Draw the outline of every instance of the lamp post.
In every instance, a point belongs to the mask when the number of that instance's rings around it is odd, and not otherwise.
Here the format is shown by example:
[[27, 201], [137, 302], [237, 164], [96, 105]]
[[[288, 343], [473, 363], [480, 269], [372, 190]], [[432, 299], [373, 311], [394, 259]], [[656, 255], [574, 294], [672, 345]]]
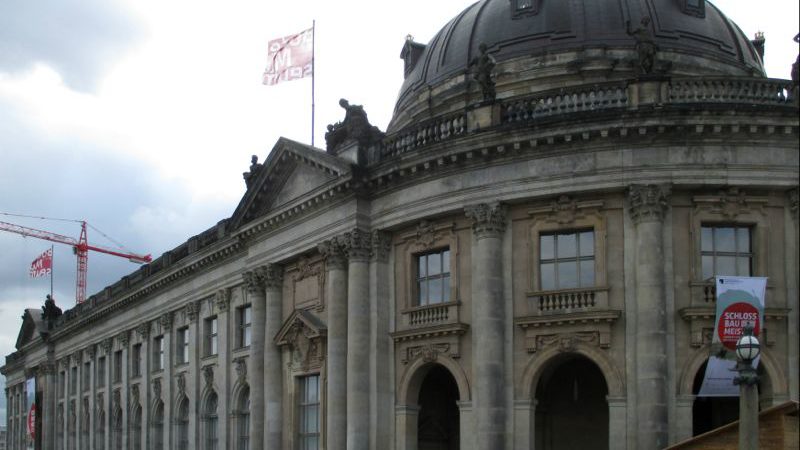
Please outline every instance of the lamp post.
[[752, 363], [760, 353], [760, 344], [758, 340], [753, 334], [753, 327], [747, 324], [744, 328], [743, 334], [736, 344], [736, 351], [738, 362], [736, 369], [739, 373], [733, 383], [740, 386], [739, 429], [739, 450], [757, 450], [759, 442], [758, 401], [758, 394], [757, 385], [759, 378]]

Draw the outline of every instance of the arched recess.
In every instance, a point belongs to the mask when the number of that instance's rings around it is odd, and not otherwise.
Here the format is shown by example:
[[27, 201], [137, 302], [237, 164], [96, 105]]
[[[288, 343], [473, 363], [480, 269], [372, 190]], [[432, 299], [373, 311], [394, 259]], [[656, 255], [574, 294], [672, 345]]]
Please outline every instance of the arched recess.
[[218, 394], [211, 388], [205, 390], [201, 406], [202, 428], [201, 434], [203, 443], [202, 448], [208, 450], [217, 450], [219, 441], [218, 437], [219, 417], [218, 405], [219, 401]]
[[459, 393], [459, 401], [464, 402], [470, 401], [471, 397], [469, 382], [461, 366], [451, 358], [443, 355], [439, 355], [436, 359], [427, 361], [423, 358], [416, 359], [410, 364], [401, 380], [397, 398], [400, 405], [412, 406], [416, 406], [420, 388], [423, 381], [429, 370], [437, 364], [446, 368], [454, 378], [458, 387]]
[[241, 382], [237, 381], [232, 390], [232, 394], [231, 398], [233, 399], [232, 415], [234, 419], [234, 432], [232, 440], [235, 448], [249, 448], [250, 422], [250, 388], [248, 383], [243, 381]]
[[609, 358], [606, 352], [590, 345], [577, 342], [567, 353], [556, 346], [547, 348], [538, 352], [528, 363], [523, 373], [521, 399], [533, 399], [541, 376], [546, 369], [560, 358], [567, 357], [570, 353], [585, 357], [595, 364], [604, 376], [608, 390], [608, 396], [617, 398], [625, 396], [625, 385], [622, 377]]
[[[773, 397], [780, 396], [786, 396], [788, 388], [783, 371], [769, 349], [762, 348], [760, 363], [763, 366], [765, 374], [768, 379], [763, 382], [769, 386], [770, 393]], [[710, 355], [710, 345], [706, 344], [696, 350], [688, 360], [684, 366], [679, 383], [678, 390], [678, 395], [693, 395], [693, 387], [694, 379], [698, 372]]]

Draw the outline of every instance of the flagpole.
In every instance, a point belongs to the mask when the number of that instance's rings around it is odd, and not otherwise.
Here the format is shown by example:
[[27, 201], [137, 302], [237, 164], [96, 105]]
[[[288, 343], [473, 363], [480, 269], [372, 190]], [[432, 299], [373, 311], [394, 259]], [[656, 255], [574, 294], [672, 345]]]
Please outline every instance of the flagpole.
[[53, 281], [54, 261], [54, 256], [53, 245], [51, 245], [51, 261], [50, 292], [50, 297], [53, 298]]
[[316, 69], [315, 71], [315, 20], [312, 20], [312, 84], [311, 82], [312, 88], [311, 113], [311, 146], [314, 146], [315, 105], [315, 85], [314, 81]]

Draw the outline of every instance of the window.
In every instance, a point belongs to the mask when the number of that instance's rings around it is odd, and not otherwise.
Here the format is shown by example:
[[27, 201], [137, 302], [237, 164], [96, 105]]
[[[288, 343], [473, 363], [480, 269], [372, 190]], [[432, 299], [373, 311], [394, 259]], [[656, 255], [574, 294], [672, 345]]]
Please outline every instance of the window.
[[98, 387], [104, 387], [106, 380], [105, 381], [106, 375], [106, 357], [99, 357], [97, 364], [97, 381], [96, 383]]
[[82, 380], [82, 391], [86, 392], [90, 389], [91, 377], [91, 366], [90, 362], [83, 363]]
[[313, 375], [300, 378], [299, 418], [298, 441], [300, 450], [317, 450], [319, 447], [320, 423], [319, 377], [318, 375]]
[[417, 305], [421, 306], [442, 303], [450, 301], [450, 249], [445, 249], [440, 251], [417, 256]]
[[159, 336], [154, 338], [153, 342], [152, 359], [153, 371], [163, 370], [164, 366], [164, 336]]
[[164, 429], [164, 405], [162, 401], [158, 400], [154, 409], [152, 423], [152, 430], [153, 450], [164, 450], [164, 443], [163, 439]]
[[66, 391], [66, 372], [64, 371], [60, 371], [59, 374], [58, 395], [58, 397], [62, 397], [65, 395]]
[[205, 450], [218, 450], [218, 437], [217, 433], [218, 421], [217, 409], [218, 405], [218, 398], [216, 393], [212, 391], [207, 398], [204, 412], [205, 426]]
[[96, 420], [95, 443], [95, 449], [99, 450], [103, 450], [105, 447], [105, 414], [104, 410], [101, 409], [97, 411]]
[[236, 450], [249, 450], [249, 431], [250, 409], [250, 402], [249, 387], [244, 386], [239, 396], [238, 409], [238, 424], [237, 429], [238, 435], [236, 440], [237, 444]]
[[123, 436], [123, 417], [121, 408], [117, 408], [114, 412], [113, 416], [112, 433], [112, 447], [116, 450], [122, 450]]
[[595, 247], [593, 230], [581, 230], [541, 234], [539, 240], [539, 262], [541, 291], [595, 286]]
[[725, 225], [717, 226], [703, 225], [701, 229], [701, 250], [702, 276], [704, 280], [712, 277], [721, 275], [734, 276], [751, 276], [753, 255], [751, 233], [751, 228], [746, 226]]
[[517, 9], [520, 10], [528, 9], [532, 7], [533, 0], [517, 0]]
[[178, 450], [188, 450], [189, 437], [188, 433], [189, 409], [188, 399], [184, 396], [180, 402], [177, 411], [175, 423], [175, 437]]
[[115, 383], [121, 382], [122, 378], [122, 370], [123, 366], [122, 361], [122, 350], [119, 350], [114, 353], [114, 365], [113, 378]]
[[77, 391], [78, 369], [77, 366], [72, 366], [70, 372], [70, 395], [74, 395]]
[[184, 327], [177, 330], [176, 349], [176, 364], [184, 364], [189, 362], [189, 332], [188, 327]]
[[217, 317], [206, 318], [204, 322], [204, 355], [207, 356], [216, 355], [218, 352], [218, 340]]
[[250, 346], [251, 340], [251, 333], [252, 313], [250, 304], [237, 309], [237, 318], [238, 330], [237, 343], [239, 348], [247, 347]]
[[142, 344], [135, 344], [131, 350], [131, 369], [133, 377], [137, 377], [141, 376], [141, 360]]

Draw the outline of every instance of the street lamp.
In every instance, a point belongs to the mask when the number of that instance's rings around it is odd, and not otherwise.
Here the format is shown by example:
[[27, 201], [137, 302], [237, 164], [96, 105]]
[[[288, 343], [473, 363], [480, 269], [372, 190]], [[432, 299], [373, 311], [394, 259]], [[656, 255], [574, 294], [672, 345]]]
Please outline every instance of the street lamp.
[[736, 350], [738, 361], [736, 368], [740, 375], [733, 379], [735, 384], [740, 386], [739, 437], [739, 450], [757, 450], [759, 441], [758, 406], [758, 394], [757, 385], [759, 378], [752, 363], [760, 353], [760, 344], [758, 340], [753, 334], [753, 328], [750, 324], [744, 327], [742, 337], [737, 341]]

